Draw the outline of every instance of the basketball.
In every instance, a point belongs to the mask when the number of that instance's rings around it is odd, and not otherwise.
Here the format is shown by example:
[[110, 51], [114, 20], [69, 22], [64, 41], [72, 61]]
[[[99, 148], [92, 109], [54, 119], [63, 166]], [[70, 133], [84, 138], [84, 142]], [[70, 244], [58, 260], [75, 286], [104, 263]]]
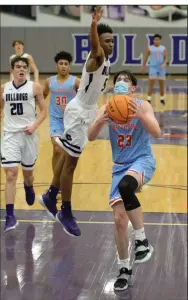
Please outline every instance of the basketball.
[[133, 114], [132, 110], [128, 108], [128, 102], [131, 97], [127, 95], [114, 95], [108, 103], [106, 109], [110, 119], [112, 119], [115, 123], [120, 124], [124, 124], [132, 120], [134, 118], [132, 117], [128, 117], [128, 116]]

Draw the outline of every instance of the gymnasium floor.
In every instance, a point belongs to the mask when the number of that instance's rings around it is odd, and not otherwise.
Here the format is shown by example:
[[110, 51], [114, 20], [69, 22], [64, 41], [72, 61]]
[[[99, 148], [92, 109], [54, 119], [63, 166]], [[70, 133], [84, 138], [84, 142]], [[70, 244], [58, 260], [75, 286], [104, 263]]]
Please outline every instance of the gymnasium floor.
[[[88, 144], [79, 162], [74, 179], [72, 202], [74, 211], [82, 232], [81, 238], [72, 238], [66, 235], [62, 229], [61, 225], [50, 220], [37, 201], [32, 208], [27, 206], [24, 199], [23, 182], [21, 172], [18, 177], [16, 201], [16, 214], [20, 224], [15, 231], [7, 234], [3, 233], [5, 211], [4, 194], [4, 172], [1, 173], [1, 300], [103, 300], [107, 299], [142, 300], [187, 300], [187, 173], [187, 95], [186, 78], [168, 78], [167, 83], [166, 100], [167, 104], [164, 108], [159, 101], [158, 87], [155, 87], [152, 104], [163, 131], [164, 135], [160, 140], [152, 139], [152, 148], [157, 161], [157, 169], [153, 178], [144, 188], [139, 198], [143, 206], [146, 233], [155, 249], [152, 259], [147, 263], [133, 267], [133, 284], [127, 291], [115, 294], [112, 287], [116, 277], [116, 267], [117, 259], [113, 231], [113, 218], [111, 210], [108, 205], [108, 197], [111, 180], [111, 152], [108, 140], [98, 140]], [[35, 188], [37, 196], [44, 192], [49, 185], [52, 177], [51, 162], [52, 149], [49, 137], [49, 119], [46, 119], [39, 129], [40, 144], [39, 155], [36, 165], [35, 174]], [[139, 80], [137, 95], [146, 100], [147, 82], [144, 78]], [[99, 100], [99, 105], [106, 102], [109, 98], [112, 86], [112, 80], [108, 85], [108, 92]], [[130, 243], [130, 251], [133, 255], [132, 247]]]

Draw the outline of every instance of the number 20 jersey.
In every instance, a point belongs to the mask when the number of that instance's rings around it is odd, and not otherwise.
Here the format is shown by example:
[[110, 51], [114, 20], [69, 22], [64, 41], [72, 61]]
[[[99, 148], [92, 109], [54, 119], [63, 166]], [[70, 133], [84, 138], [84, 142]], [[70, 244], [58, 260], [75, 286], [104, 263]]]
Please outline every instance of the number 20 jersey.
[[14, 81], [7, 82], [4, 86], [3, 98], [4, 102], [4, 118], [3, 131], [12, 132], [24, 131], [25, 127], [34, 123], [36, 114], [35, 98], [33, 94], [33, 82], [26, 80], [23, 84], [17, 87], [14, 85]]
[[[153, 157], [150, 141], [150, 135], [143, 126], [140, 120], [134, 118], [126, 124], [117, 124], [110, 120], [109, 121], [109, 127], [110, 141], [112, 150], [113, 162], [123, 164], [128, 164], [132, 163], [141, 158], [148, 157]], [[143, 101], [139, 99], [136, 99], [137, 104], [140, 106]]]
[[82, 104], [83, 106], [85, 105], [88, 107], [92, 106], [96, 106], [96, 104], [101, 93], [105, 88], [106, 87], [106, 83], [109, 77], [110, 67], [110, 60], [105, 58], [103, 63], [96, 71], [92, 72], [87, 72], [86, 69], [86, 64], [89, 58], [90, 54], [89, 52], [89, 54], [83, 68], [82, 75], [78, 91], [76, 97]]

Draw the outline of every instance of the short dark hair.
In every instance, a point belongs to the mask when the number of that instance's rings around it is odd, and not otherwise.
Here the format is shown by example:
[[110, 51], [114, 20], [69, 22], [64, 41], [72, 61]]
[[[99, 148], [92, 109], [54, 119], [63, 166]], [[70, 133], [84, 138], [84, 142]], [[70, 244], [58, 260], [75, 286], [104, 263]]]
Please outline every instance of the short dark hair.
[[29, 60], [27, 58], [19, 56], [17, 56], [11, 60], [11, 65], [12, 69], [14, 69], [15, 63], [20, 62], [18, 61], [26, 62], [24, 63], [28, 66], [26, 67], [29, 67]]
[[162, 36], [158, 34], [155, 34], [153, 37], [153, 39], [157, 38], [162, 39]]
[[97, 29], [97, 30], [99, 37], [104, 33], [109, 33], [113, 34], [113, 32], [112, 28], [108, 25], [102, 23], [98, 24]]
[[124, 75], [128, 77], [131, 81], [133, 86], [137, 86], [137, 79], [133, 73], [132, 73], [128, 70], [123, 70], [125, 71], [120, 71], [115, 74], [113, 80], [113, 82], [114, 86], [119, 75]]
[[58, 52], [54, 58], [55, 63], [59, 63], [57, 62], [62, 59], [62, 60], [66, 60], [70, 63], [69, 64], [71, 63], [73, 59], [71, 54], [67, 52], [63, 51], [60, 51], [59, 54]]
[[15, 44], [18, 43], [24, 46], [24, 42], [21, 40], [14, 40], [12, 43], [12, 47], [15, 47]]

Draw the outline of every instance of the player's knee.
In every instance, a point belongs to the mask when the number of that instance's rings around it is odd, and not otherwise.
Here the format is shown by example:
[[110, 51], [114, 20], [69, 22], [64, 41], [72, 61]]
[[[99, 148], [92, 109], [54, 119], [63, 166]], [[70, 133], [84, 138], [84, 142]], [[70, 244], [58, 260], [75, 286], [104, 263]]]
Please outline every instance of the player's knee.
[[140, 205], [140, 204], [135, 194], [135, 192], [138, 186], [138, 182], [137, 181], [133, 176], [129, 175], [125, 175], [120, 181], [118, 186], [120, 194], [124, 203], [124, 204], [126, 211], [130, 211], [139, 207]]
[[9, 182], [15, 182], [17, 178], [18, 173], [18, 169], [16, 168], [9, 168], [11, 169], [7, 169], [6, 172], [6, 181]]
[[125, 175], [120, 181], [118, 185], [119, 190], [121, 194], [126, 194], [128, 195], [134, 193], [136, 191], [138, 184], [137, 180], [132, 176], [130, 175]]
[[58, 155], [58, 154], [62, 153], [62, 150], [59, 145], [55, 144], [53, 144], [54, 155]]
[[66, 157], [65, 162], [65, 170], [66, 168], [65, 172], [69, 174], [74, 172], [75, 168], [76, 168], [78, 159], [76, 158], [70, 157], [67, 159]]
[[115, 227], [118, 232], [123, 232], [121, 231], [125, 232], [126, 228], [126, 225], [125, 212], [119, 212], [119, 211], [115, 213], [114, 217]]
[[55, 137], [51, 137], [51, 141], [53, 146], [53, 151], [54, 155], [55, 155], [62, 152], [62, 151], [61, 147], [57, 144], [54, 138]]
[[33, 179], [33, 170], [23, 170], [23, 174], [24, 180], [28, 180], [26, 181], [31, 180]]

